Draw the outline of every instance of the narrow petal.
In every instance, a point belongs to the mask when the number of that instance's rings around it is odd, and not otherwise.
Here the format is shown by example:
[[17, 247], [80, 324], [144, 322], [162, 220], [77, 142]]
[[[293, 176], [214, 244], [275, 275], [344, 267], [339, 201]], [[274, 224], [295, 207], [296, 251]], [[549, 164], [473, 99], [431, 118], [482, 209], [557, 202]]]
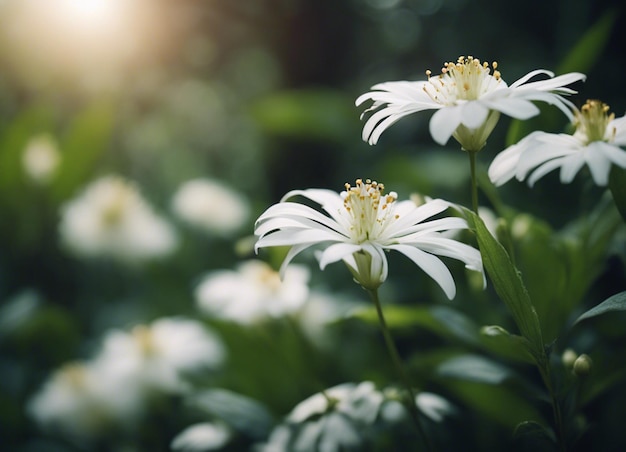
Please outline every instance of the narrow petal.
[[593, 179], [597, 186], [606, 186], [608, 183], [609, 173], [611, 166], [611, 162], [601, 150], [591, 146], [595, 143], [591, 143], [584, 154], [584, 157]]
[[435, 112], [430, 121], [429, 128], [431, 135], [436, 142], [441, 145], [445, 145], [448, 141], [461, 122], [462, 111], [460, 107], [456, 106], [447, 106]]
[[543, 74], [547, 75], [552, 78], [553, 76], [554, 78], [554, 73], [550, 71], [542, 69], [538, 69], [530, 72], [519, 79], [510, 85], [510, 88], [514, 88], [518, 87], [537, 75]]
[[622, 168], [626, 168], [626, 151], [618, 147], [608, 143], [602, 142], [595, 142], [590, 144], [590, 149], [592, 146], [595, 152], [601, 152], [614, 164]]
[[395, 250], [403, 254], [413, 261], [418, 266], [442, 288], [448, 299], [453, 299], [456, 293], [456, 289], [454, 280], [449, 270], [441, 260], [435, 256], [410, 245], [397, 244], [387, 246], [386, 248]]
[[[553, 170], [561, 166], [562, 162], [565, 158], [558, 158], [545, 163], [532, 172], [529, 178], [528, 176], [527, 183], [531, 188], [539, 179]], [[519, 178], [519, 180], [523, 180], [523, 178]]]
[[563, 159], [561, 166], [560, 177], [562, 183], [569, 183], [573, 180], [575, 176], [584, 165], [585, 161], [584, 154], [583, 152], [579, 153], [572, 154]]
[[508, 98], [503, 98], [492, 101], [484, 101], [485, 105], [494, 110], [496, 110], [513, 118], [525, 120], [537, 115], [541, 111], [533, 103], [525, 99], [514, 97], [506, 97]]
[[321, 269], [324, 270], [327, 265], [338, 261], [343, 259], [347, 256], [361, 250], [361, 246], [357, 244], [345, 243], [336, 243], [331, 245], [322, 252], [319, 257], [319, 264]]

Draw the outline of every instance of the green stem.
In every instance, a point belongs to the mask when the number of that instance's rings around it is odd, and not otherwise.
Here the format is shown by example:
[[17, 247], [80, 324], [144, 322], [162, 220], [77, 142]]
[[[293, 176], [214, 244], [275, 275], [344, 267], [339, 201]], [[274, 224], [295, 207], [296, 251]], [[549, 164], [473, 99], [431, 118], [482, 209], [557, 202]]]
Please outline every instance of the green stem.
[[557, 444], [561, 452], [565, 452], [567, 449], [565, 442], [563, 427], [563, 422], [561, 410], [557, 397], [554, 391], [548, 358], [546, 356], [543, 363], [538, 363], [538, 367], [544, 383], [550, 394], [554, 421]]
[[476, 175], [476, 157], [477, 151], [465, 151], [468, 153], [470, 162], [471, 184], [472, 209], [478, 215], [478, 193]]
[[421, 423], [419, 413], [416, 404], [416, 396], [407, 373], [403, 365], [400, 357], [387, 325], [379, 298], [377, 289], [369, 290], [368, 291], [376, 308], [381, 329], [386, 345], [388, 351], [398, 374], [407, 391], [409, 398], [407, 401], [408, 408], [417, 431], [422, 439], [425, 447], [426, 452], [432, 450], [430, 442]]

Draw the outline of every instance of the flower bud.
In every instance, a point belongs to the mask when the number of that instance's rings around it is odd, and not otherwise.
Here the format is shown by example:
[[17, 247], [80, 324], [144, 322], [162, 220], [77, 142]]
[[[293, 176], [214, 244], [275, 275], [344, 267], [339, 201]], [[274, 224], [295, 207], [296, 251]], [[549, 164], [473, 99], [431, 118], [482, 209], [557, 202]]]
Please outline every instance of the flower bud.
[[584, 377], [588, 375], [591, 371], [592, 367], [592, 361], [590, 357], [586, 354], [582, 354], [574, 361], [573, 368], [573, 372], [576, 376], [580, 377]]
[[564, 366], [568, 369], [573, 369], [574, 364], [578, 357], [578, 355], [573, 349], [569, 348], [563, 352], [561, 359]]

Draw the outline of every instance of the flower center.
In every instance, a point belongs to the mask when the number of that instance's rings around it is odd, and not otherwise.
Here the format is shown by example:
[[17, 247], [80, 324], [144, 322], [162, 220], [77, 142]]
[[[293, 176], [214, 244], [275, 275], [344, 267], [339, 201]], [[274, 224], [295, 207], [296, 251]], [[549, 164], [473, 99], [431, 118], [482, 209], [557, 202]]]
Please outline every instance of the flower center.
[[611, 141], [615, 134], [615, 130], [607, 131], [609, 124], [614, 118], [614, 113], [609, 114], [609, 106], [597, 100], [588, 100], [576, 114], [574, 125], [576, 125], [576, 133], [586, 144], [596, 141]]
[[341, 193], [344, 203], [344, 207], [350, 215], [352, 219], [351, 231], [353, 232], [353, 239], [358, 243], [376, 240], [380, 235], [384, 228], [389, 222], [398, 218], [398, 216], [392, 214], [393, 208], [391, 208], [397, 197], [397, 193], [391, 192], [385, 196], [384, 191], [384, 185], [366, 178], [364, 183], [362, 179], [357, 179], [354, 188], [348, 183], [345, 184], [345, 190]]
[[[498, 65], [495, 61], [491, 65], [487, 62], [481, 63], [480, 60], [471, 56], [460, 56], [456, 63], [450, 62], [446, 62], [441, 70], [441, 74], [436, 77], [431, 77], [431, 71], [427, 69], [426, 73], [429, 83], [424, 84], [424, 89], [429, 96], [436, 102], [448, 105], [453, 104], [459, 100], [475, 100], [485, 93], [494, 89], [497, 84], [501, 82], [501, 77], [500, 73], [497, 69]], [[493, 69], [493, 75], [490, 75], [491, 70], [490, 65]]]
[[152, 333], [149, 327], [145, 325], [136, 325], [132, 330], [132, 335], [138, 346], [141, 352], [144, 356], [148, 356], [152, 354], [156, 351]]

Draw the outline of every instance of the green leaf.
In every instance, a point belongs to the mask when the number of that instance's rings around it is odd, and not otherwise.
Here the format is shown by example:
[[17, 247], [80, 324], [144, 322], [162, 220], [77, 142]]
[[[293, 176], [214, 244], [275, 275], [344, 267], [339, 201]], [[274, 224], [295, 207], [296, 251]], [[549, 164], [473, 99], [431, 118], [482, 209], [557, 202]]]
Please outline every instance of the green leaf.
[[626, 169], [621, 168], [614, 165], [611, 169], [609, 180], [609, 186], [614, 202], [624, 221], [626, 222]]
[[536, 452], [547, 451], [557, 451], [556, 437], [553, 431], [547, 427], [535, 421], [523, 421], [517, 425], [514, 431], [514, 439], [524, 444], [524, 450], [532, 450]]
[[539, 320], [519, 272], [512, 263], [506, 251], [499, 242], [493, 238], [481, 218], [474, 213], [466, 209], [466, 214], [468, 222], [475, 232], [484, 265], [496, 292], [508, 308], [520, 332], [529, 342], [531, 351], [538, 363], [545, 361], [545, 350]]
[[484, 326], [481, 330], [481, 337], [483, 345], [486, 349], [503, 357], [530, 364], [534, 364], [535, 360], [532, 354], [532, 348], [529, 341], [525, 338], [518, 335], [512, 334], [503, 328], [497, 325]]
[[598, 305], [582, 314], [574, 323], [575, 325], [584, 320], [609, 312], [622, 311], [626, 311], [626, 291], [614, 295], [610, 297]]
[[502, 383], [513, 376], [510, 369], [500, 364], [479, 355], [470, 355], [469, 354], [455, 357], [442, 363], [437, 370], [439, 376], [450, 378], [457, 378], [465, 380], [495, 385]]
[[[382, 307], [387, 325], [390, 329], [401, 329], [421, 327], [445, 338], [458, 340], [462, 343], [470, 345], [480, 345], [480, 338], [478, 332], [479, 328], [474, 322], [463, 314], [451, 308], [444, 306], [406, 306], [387, 304]], [[356, 310], [350, 316], [359, 319], [373, 325], [378, 325], [378, 316], [374, 307]]]

